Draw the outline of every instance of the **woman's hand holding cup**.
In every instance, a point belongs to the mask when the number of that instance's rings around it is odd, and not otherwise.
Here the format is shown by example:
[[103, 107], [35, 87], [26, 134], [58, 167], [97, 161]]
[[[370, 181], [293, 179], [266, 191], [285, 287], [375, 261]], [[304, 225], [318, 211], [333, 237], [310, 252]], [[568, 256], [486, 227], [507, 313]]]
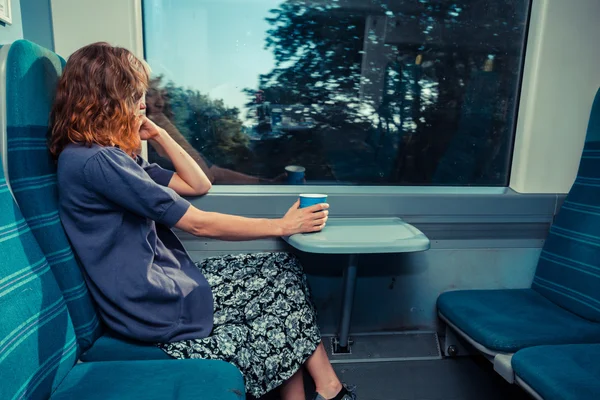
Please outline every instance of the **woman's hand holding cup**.
[[319, 232], [325, 227], [329, 213], [328, 209], [330, 205], [326, 203], [327, 196], [320, 197], [318, 202], [314, 202], [310, 205], [306, 203], [304, 195], [300, 195], [300, 199], [296, 201], [281, 220], [283, 236], [290, 236], [299, 233], [306, 233]]

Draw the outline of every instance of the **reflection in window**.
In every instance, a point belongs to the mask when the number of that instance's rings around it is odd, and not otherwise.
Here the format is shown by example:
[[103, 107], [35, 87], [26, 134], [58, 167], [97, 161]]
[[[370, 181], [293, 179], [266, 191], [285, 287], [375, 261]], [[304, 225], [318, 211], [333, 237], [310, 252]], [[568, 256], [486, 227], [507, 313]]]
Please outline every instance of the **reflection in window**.
[[[144, 0], [145, 55], [155, 75], [148, 98], [148, 116], [168, 131], [197, 161], [216, 184], [284, 183], [286, 165], [304, 166], [306, 183], [319, 184], [407, 185], [467, 185], [506, 186], [508, 178], [530, 0]], [[150, 160], [168, 166], [168, 162], [151, 151]]]

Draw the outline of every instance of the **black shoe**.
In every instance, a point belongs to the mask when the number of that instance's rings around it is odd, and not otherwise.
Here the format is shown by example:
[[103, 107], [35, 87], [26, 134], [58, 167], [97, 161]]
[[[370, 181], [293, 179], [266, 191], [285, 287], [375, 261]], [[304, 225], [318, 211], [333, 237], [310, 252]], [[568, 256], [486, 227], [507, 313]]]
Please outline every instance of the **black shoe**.
[[334, 398], [330, 399], [325, 399], [321, 394], [317, 393], [313, 400], [357, 400], [357, 397], [355, 391], [355, 387], [352, 387], [344, 385], [340, 391]]

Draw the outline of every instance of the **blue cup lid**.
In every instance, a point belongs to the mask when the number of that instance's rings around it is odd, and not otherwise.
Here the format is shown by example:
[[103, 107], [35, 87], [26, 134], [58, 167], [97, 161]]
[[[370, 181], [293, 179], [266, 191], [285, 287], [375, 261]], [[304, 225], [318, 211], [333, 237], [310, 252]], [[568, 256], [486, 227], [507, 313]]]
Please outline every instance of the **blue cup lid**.
[[305, 168], [301, 166], [289, 165], [291, 166], [286, 166], [285, 169], [287, 172], [296, 173], [300, 173], [305, 172]]

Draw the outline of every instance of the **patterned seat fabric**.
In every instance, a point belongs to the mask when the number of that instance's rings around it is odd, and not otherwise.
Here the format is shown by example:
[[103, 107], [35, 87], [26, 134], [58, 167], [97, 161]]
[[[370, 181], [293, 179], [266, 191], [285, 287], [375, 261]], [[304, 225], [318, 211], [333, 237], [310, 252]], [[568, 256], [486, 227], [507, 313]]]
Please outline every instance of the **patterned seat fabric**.
[[[560, 306], [582, 317], [600, 323], [600, 141], [588, 141], [585, 145], [577, 178], [552, 226], [541, 255], [532, 288]], [[590, 128], [596, 126], [591, 124]]]
[[47, 399], [65, 377], [76, 361], [77, 355], [77, 346], [75, 333], [67, 309], [67, 305], [52, 273], [50, 265], [44, 256], [23, 216], [14, 202], [4, 179], [0, 177], [0, 358], [0, 399], [21, 399], [26, 398]]

